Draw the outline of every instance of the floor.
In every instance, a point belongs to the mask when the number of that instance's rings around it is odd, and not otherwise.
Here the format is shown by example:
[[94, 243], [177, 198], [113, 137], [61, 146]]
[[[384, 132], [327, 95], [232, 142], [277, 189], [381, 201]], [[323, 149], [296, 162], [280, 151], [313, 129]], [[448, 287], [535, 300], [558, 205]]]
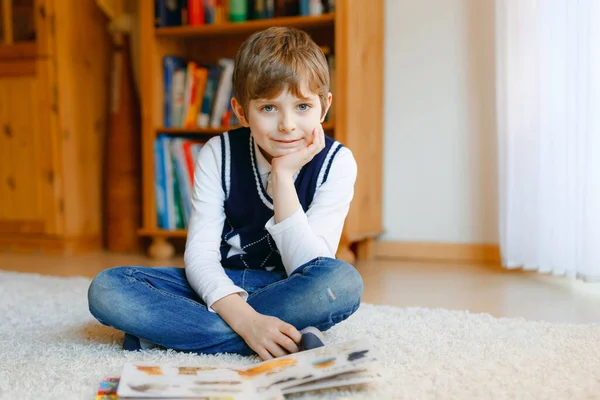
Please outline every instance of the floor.
[[[461, 263], [441, 263], [389, 260], [358, 262], [357, 267], [365, 282], [363, 301], [375, 304], [385, 304], [403, 307], [425, 307], [454, 309], [488, 313], [498, 317], [521, 317], [531, 320], [543, 320], [560, 323], [600, 323], [600, 283], [585, 283], [558, 277], [537, 274], [532, 272], [508, 271], [496, 266]], [[0, 270], [46, 274], [58, 276], [81, 276], [92, 277], [104, 268], [121, 265], [144, 265], [151, 266], [166, 265], [141, 255], [103, 253], [69, 256], [30, 254], [0, 253]], [[181, 256], [170, 261], [167, 265], [184, 266]]]

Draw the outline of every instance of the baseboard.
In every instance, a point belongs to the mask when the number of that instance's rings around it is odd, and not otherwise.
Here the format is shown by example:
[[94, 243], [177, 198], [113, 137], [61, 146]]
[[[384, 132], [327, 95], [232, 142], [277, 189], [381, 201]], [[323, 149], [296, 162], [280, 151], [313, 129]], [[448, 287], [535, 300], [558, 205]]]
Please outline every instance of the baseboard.
[[448, 243], [422, 242], [382, 241], [376, 241], [374, 253], [376, 258], [381, 258], [409, 260], [440, 261], [456, 262], [456, 261], [500, 264], [500, 252], [498, 244], [470, 244]]
[[5, 251], [22, 252], [40, 252], [50, 254], [77, 254], [86, 252], [95, 251], [102, 249], [102, 240], [98, 237], [76, 237], [68, 238], [39, 235], [14, 235], [0, 234], [0, 249]]

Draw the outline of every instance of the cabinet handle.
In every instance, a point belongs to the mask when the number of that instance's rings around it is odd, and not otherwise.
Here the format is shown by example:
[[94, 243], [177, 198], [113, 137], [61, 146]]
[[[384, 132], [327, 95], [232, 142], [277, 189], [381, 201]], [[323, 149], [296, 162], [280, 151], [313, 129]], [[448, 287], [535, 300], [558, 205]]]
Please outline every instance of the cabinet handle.
[[42, 3], [39, 7], [39, 13], [41, 18], [45, 18], [46, 16], [46, 9], [44, 5]]
[[4, 126], [4, 133], [6, 137], [11, 138], [12, 138], [12, 129], [10, 125], [6, 124]]

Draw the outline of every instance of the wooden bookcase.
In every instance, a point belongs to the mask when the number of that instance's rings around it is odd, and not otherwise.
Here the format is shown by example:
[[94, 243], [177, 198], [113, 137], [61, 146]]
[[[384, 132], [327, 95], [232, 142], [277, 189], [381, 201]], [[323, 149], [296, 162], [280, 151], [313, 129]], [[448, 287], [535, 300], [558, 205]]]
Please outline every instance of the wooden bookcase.
[[154, 185], [154, 156], [153, 143], [158, 134], [191, 135], [206, 138], [219, 134], [227, 129], [163, 129], [163, 97], [162, 56], [175, 55], [212, 65], [221, 57], [233, 58], [240, 45], [251, 33], [272, 26], [291, 26], [307, 31], [319, 45], [329, 47], [335, 55], [336, 71], [336, 86], [333, 100], [335, 104], [335, 119], [325, 126], [326, 130], [353, 152], [358, 164], [358, 176], [355, 188], [355, 195], [344, 229], [337, 257], [351, 261], [357, 257], [370, 258], [373, 239], [382, 232], [382, 167], [384, 4], [383, 0], [363, 1], [337, 0], [335, 13], [308, 17], [302, 16], [210, 25], [155, 28], [153, 1], [140, 2], [140, 35], [142, 130], [143, 225], [140, 234], [153, 239], [149, 252], [155, 257], [168, 257], [174, 252], [167, 239], [187, 236], [185, 230], [170, 231], [157, 228]]

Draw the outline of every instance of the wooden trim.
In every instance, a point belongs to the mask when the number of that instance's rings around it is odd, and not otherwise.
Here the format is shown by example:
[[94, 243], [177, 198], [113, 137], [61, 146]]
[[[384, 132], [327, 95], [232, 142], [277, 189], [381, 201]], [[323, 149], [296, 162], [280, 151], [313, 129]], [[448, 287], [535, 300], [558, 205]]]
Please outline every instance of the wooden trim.
[[22, 42], [8, 45], [9, 44], [0, 45], [0, 60], [27, 59], [34, 59], [38, 56], [36, 44], [32, 42]]
[[375, 245], [376, 241], [372, 238], [368, 238], [363, 240], [356, 243], [356, 257], [358, 260], [365, 261], [373, 259], [375, 252]]
[[2, 0], [2, 14], [3, 22], [4, 38], [3, 43], [11, 45], [13, 42], [13, 35], [12, 14], [13, 16], [12, 7], [12, 0]]
[[[54, 5], [57, 1], [47, 0], [35, 0], [35, 8], [34, 12], [36, 36], [35, 43], [37, 54], [41, 56], [47, 56], [55, 54], [56, 44], [56, 19]], [[63, 6], [58, 5], [59, 9]], [[67, 7], [74, 7], [70, 5]]]
[[142, 1], [139, 5], [139, 61], [141, 66], [140, 73], [141, 140], [142, 164], [142, 227], [150, 229], [156, 228], [157, 224], [155, 201], [154, 151], [155, 127], [153, 111], [156, 82], [154, 72], [158, 67], [152, 64], [156, 61], [156, 53], [154, 35], [154, 2]]
[[45, 231], [45, 220], [10, 220], [0, 219], [0, 234], [22, 233], [35, 234], [43, 234]]
[[182, 229], [174, 230], [167, 230], [158, 228], [156, 229], [141, 229], [137, 232], [140, 236], [153, 237], [183, 237], [183, 238], [187, 237], [187, 230], [180, 230]]
[[177, 37], [193, 37], [225, 35], [249, 33], [265, 29], [274, 26], [285, 26], [301, 28], [308, 28], [332, 25], [334, 23], [335, 15], [331, 13], [318, 16], [304, 16], [282, 17], [269, 19], [253, 20], [247, 22], [210, 24], [197, 26], [183, 26], [165, 27], [155, 28], [156, 36]]
[[18, 252], [36, 252], [40, 251], [44, 253], [59, 254], [77, 254], [100, 250], [102, 249], [102, 242], [101, 238], [96, 236], [92, 237], [80, 237], [66, 238], [47, 236], [4, 234], [0, 234], [0, 249]]
[[388, 258], [408, 260], [431, 261], [447, 261], [454, 262], [459, 261], [500, 264], [500, 252], [498, 244], [470, 244], [448, 243], [420, 242], [381, 241], [376, 241], [374, 253], [377, 258]]
[[28, 60], [1, 61], [0, 59], [0, 78], [8, 77], [29, 76], [34, 76], [36, 73], [36, 59], [26, 59]]

